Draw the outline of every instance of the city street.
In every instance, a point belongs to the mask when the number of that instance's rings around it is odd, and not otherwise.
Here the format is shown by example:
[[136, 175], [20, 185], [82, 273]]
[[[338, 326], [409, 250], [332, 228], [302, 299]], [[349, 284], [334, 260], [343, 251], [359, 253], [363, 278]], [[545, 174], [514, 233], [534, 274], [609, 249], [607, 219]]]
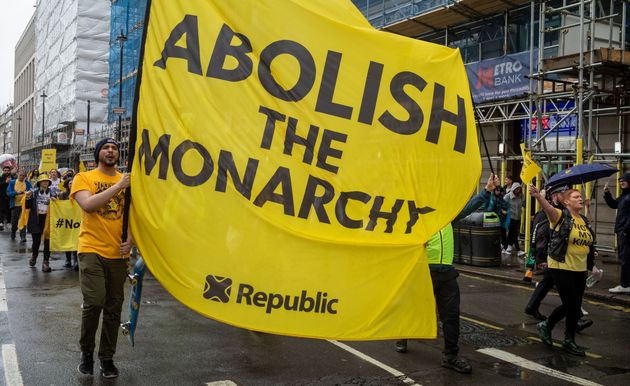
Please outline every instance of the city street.
[[[342, 384], [377, 385], [431, 384], [466, 385], [500, 385], [520, 383], [541, 385], [582, 384], [627, 385], [630, 381], [630, 368], [626, 346], [630, 339], [630, 310], [588, 301], [583, 305], [595, 323], [575, 340], [589, 349], [586, 358], [578, 358], [565, 353], [559, 348], [549, 349], [536, 340], [535, 320], [523, 314], [522, 309], [532, 289], [462, 274], [459, 280], [462, 296], [461, 354], [472, 361], [473, 375], [461, 375], [439, 366], [442, 341], [410, 341], [407, 354], [395, 353], [392, 341], [340, 342], [284, 337], [251, 332], [219, 323], [196, 314], [170, 296], [152, 276], [146, 277], [135, 347], [131, 347], [124, 336], [119, 335], [117, 361], [121, 374], [115, 381], [106, 381], [98, 375], [88, 377], [77, 374], [81, 295], [78, 284], [78, 273], [63, 269], [63, 254], [53, 255], [52, 272], [47, 274], [40, 270], [41, 255], [36, 270], [27, 265], [31, 237], [26, 245], [10, 241], [8, 232], [1, 232], [0, 237], [3, 282], [6, 287], [6, 305], [0, 305], [0, 337], [2, 344], [3, 383], [11, 385], [93, 385], [108, 384], [131, 385], [233, 385], [325, 385]], [[547, 315], [560, 301], [554, 294], [543, 303], [542, 311]], [[561, 340], [563, 324], [553, 332], [557, 343]]]

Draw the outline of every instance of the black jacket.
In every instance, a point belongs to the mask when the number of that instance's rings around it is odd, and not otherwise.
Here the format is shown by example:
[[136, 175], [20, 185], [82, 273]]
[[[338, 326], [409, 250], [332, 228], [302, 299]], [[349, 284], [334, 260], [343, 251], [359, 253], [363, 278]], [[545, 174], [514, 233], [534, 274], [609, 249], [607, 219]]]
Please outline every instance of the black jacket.
[[621, 196], [616, 199], [613, 198], [611, 192], [604, 192], [604, 198], [607, 204], [610, 208], [617, 209], [617, 214], [615, 222], [614, 232], [617, 233], [623, 232], [630, 233], [630, 188], [622, 190]]

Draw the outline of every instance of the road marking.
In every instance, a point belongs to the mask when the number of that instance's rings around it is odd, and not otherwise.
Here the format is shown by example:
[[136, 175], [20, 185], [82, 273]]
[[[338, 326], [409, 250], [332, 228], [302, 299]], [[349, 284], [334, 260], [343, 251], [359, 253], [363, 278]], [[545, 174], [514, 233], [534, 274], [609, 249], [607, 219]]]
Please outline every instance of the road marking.
[[604, 303], [596, 301], [590, 300], [585, 300], [587, 299], [583, 300], [587, 302], [587, 303], [595, 305], [600, 306], [613, 310], [620, 311], [626, 313], [630, 313], [630, 308], [622, 307], [624, 306], [615, 305], [611, 305]]
[[[600, 359], [604, 357], [603, 356], [593, 353], [589, 352], [585, 352], [586, 356], [592, 358], [596, 359]], [[535, 337], [531, 336], [527, 338], [530, 340], [532, 340], [541, 343], [542, 343], [542, 341], [539, 337]], [[559, 343], [554, 341], [553, 344], [554, 347], [562, 348], [562, 345]]]
[[496, 326], [471, 318], [460, 315], [460, 319], [461, 319], [474, 323], [493, 329], [501, 331], [505, 330], [504, 329], [500, 327]]
[[4, 311], [8, 311], [7, 301], [6, 296], [6, 288], [4, 278], [4, 273], [3, 268], [1, 263], [0, 266], [0, 312]]
[[209, 386], [238, 386], [237, 384], [230, 380], [223, 380], [221, 381], [207, 382], [206, 385]]
[[408, 377], [403, 373], [363, 353], [345, 344], [339, 342], [335, 340], [327, 340], [331, 343], [346, 351], [386, 371], [393, 375], [405, 383], [412, 386], [421, 386], [412, 379]]
[[22, 378], [19, 369], [18, 365], [16, 352], [14, 344], [2, 344], [2, 357], [4, 369], [5, 379], [7, 385], [18, 386], [22, 386], [23, 384]]
[[479, 352], [499, 359], [527, 369], [570, 382], [575, 384], [587, 386], [601, 386], [600, 384], [581, 378], [544, 366], [537, 363], [504, 351], [494, 348], [485, 348], [476, 350]]

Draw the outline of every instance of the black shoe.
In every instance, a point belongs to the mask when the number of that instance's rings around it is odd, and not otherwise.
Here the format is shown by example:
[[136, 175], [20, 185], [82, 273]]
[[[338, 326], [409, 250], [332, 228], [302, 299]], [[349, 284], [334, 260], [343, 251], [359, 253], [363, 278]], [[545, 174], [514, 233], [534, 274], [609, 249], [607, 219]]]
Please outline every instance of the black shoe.
[[459, 357], [455, 355], [443, 355], [441, 363], [442, 367], [448, 368], [456, 371], [460, 373], [468, 374], [472, 372], [472, 366], [468, 362], [468, 361], [463, 358]]
[[537, 324], [537, 326], [538, 334], [542, 342], [546, 345], [550, 347], [553, 346], [553, 343], [550, 330], [547, 321], [543, 321]]
[[66, 261], [64, 265], [64, 268], [69, 269], [71, 269], [72, 265], [70, 261]]
[[406, 353], [407, 351], [407, 339], [404, 339], [396, 341], [395, 346], [395, 350], [400, 353]]
[[118, 377], [119, 373], [118, 370], [114, 364], [112, 359], [108, 359], [110, 360], [101, 360], [100, 364], [101, 376], [105, 378], [114, 378]]
[[24, 238], [19, 241], [22, 243], [26, 243], [27, 242], [26, 238]]
[[525, 308], [524, 313], [525, 311], [525, 314], [529, 315], [536, 319], [540, 321], [543, 321], [547, 320], [547, 317], [543, 315], [538, 311], [540, 310], [533, 310], [529, 308]]
[[585, 356], [585, 352], [584, 349], [579, 346], [575, 343], [574, 339], [567, 338], [563, 341], [562, 345], [565, 350], [569, 353], [573, 355], [580, 356]]
[[30, 267], [34, 267], [36, 264], [37, 257], [31, 257], [31, 259], [29, 259], [29, 265]]
[[593, 321], [582, 317], [578, 320], [576, 332], [578, 332], [578, 333], [589, 327], [593, 324]]
[[78, 369], [79, 373], [86, 375], [93, 375], [93, 365], [94, 367], [93, 355], [92, 353], [88, 353], [82, 352], [80, 362], [77, 369]]
[[11, 239], [13, 242], [16, 238], [16, 234], [12, 233], [11, 235]]

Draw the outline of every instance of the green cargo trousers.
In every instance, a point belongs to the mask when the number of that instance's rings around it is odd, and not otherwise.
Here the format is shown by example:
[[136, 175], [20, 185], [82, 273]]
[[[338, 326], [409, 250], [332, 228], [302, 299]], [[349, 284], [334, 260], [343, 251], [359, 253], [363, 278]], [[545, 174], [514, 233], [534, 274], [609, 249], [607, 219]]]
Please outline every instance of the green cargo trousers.
[[127, 277], [127, 265], [128, 259], [110, 259], [102, 257], [94, 253], [78, 253], [80, 272], [79, 277], [83, 298], [80, 344], [81, 351], [87, 353], [93, 353], [95, 346], [95, 337], [98, 327], [101, 310], [103, 314], [103, 320], [98, 355], [99, 360], [112, 359], [115, 354], [122, 307], [124, 300], [124, 284]]

